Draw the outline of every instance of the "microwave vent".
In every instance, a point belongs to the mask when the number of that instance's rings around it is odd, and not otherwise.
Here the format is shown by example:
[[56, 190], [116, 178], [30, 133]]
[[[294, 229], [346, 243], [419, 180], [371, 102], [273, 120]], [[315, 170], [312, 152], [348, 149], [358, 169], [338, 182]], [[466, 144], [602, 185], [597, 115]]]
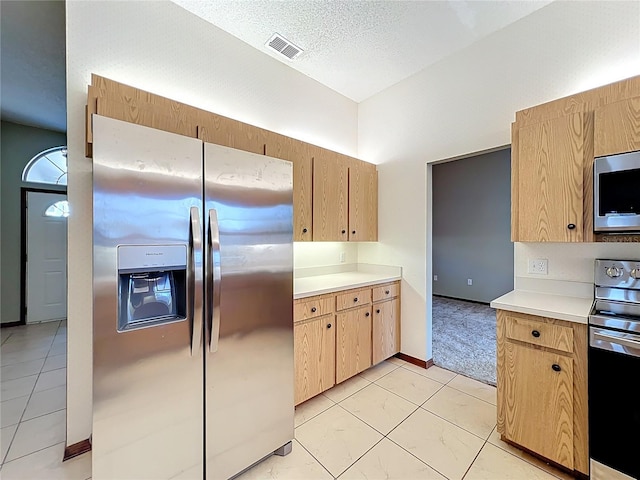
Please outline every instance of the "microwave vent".
[[265, 45], [269, 48], [275, 51], [291, 60], [295, 58], [304, 51], [277, 33], [274, 33], [271, 38], [267, 41]]

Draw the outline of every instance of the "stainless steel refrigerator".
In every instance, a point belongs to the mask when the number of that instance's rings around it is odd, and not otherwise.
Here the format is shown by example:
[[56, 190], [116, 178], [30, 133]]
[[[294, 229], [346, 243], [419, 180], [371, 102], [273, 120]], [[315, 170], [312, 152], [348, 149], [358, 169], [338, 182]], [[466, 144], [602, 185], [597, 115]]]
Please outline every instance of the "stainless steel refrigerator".
[[289, 162], [207, 143], [200, 140], [95, 115], [93, 119], [93, 476], [93, 480], [228, 479], [272, 453], [289, 453], [293, 436], [292, 208], [292, 168]]

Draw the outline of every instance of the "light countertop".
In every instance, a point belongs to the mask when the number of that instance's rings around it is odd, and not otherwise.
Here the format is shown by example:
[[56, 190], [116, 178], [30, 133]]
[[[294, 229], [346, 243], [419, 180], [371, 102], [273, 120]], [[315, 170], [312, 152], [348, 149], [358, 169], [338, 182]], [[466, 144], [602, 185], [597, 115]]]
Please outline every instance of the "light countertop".
[[589, 315], [592, 309], [593, 299], [559, 295], [555, 295], [530, 291], [520, 290], [514, 290], [492, 301], [490, 305], [492, 308], [535, 315], [583, 324], [587, 324]]
[[310, 276], [294, 279], [294, 299], [304, 298], [306, 297], [350, 289], [385, 283], [400, 280], [402, 275], [397, 272], [374, 272], [351, 271], [347, 272]]

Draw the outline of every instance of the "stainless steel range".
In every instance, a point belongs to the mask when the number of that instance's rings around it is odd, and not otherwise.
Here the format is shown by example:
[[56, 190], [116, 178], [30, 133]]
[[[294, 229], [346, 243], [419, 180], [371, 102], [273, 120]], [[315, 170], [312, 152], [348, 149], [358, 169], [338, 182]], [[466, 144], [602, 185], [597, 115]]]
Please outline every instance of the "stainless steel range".
[[589, 321], [589, 434], [591, 480], [627, 480], [640, 479], [640, 401], [637, 393], [640, 386], [640, 260], [615, 260], [597, 259], [595, 263], [595, 302]]

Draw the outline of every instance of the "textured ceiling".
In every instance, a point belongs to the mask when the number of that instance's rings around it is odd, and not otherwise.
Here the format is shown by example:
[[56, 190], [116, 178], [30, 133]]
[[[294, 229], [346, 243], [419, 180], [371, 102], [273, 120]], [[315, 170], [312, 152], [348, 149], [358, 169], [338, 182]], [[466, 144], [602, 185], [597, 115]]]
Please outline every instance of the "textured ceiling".
[[[453, 53], [552, 2], [547, 0], [487, 1], [381, 0], [280, 0], [217, 0], [213, 1], [191, 0], [171, 0], [175, 3], [260, 50], [353, 100], [359, 102], [412, 75]], [[275, 31], [305, 51], [292, 61], [266, 47], [265, 43]]]
[[[177, 4], [271, 56], [353, 100], [359, 102], [511, 23], [550, 3], [546, 0], [493, 1], [375, 0], [213, 0], [209, 1], [173, 0]], [[1, 86], [1, 119], [58, 131], [66, 131], [65, 30], [64, 0], [25, 1], [0, 0]], [[292, 61], [263, 46], [275, 31], [306, 51]]]

